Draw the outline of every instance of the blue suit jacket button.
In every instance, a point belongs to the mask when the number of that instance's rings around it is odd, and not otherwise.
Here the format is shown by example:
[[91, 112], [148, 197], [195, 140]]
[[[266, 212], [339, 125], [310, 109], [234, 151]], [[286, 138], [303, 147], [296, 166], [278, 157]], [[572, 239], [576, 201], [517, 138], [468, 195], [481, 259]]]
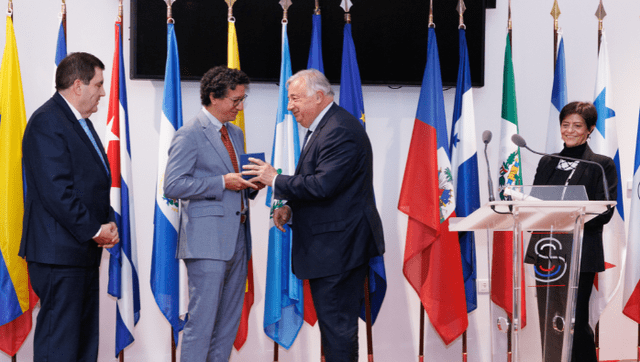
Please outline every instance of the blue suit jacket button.
[[236, 215], [240, 215], [240, 211], [238, 211], [237, 210]]

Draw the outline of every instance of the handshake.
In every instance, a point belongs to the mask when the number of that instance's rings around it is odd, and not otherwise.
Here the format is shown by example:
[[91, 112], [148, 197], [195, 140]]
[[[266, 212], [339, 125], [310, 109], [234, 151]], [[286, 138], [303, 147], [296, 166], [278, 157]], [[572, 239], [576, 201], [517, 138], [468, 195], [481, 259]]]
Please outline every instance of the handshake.
[[119, 241], [119, 235], [118, 231], [117, 226], [114, 222], [110, 222], [106, 224], [102, 224], [99, 232], [97, 236], [93, 238], [100, 248], [101, 247], [109, 249], [116, 245]]

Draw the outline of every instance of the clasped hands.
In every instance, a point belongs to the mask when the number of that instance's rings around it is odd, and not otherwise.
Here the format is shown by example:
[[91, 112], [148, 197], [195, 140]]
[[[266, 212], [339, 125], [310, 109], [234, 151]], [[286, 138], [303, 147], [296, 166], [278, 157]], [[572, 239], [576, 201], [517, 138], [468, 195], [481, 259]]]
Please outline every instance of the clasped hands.
[[106, 224], [102, 224], [98, 236], [94, 237], [94, 241], [101, 247], [108, 249], [116, 245], [119, 241], [119, 235], [116, 223], [114, 222], [110, 222]]

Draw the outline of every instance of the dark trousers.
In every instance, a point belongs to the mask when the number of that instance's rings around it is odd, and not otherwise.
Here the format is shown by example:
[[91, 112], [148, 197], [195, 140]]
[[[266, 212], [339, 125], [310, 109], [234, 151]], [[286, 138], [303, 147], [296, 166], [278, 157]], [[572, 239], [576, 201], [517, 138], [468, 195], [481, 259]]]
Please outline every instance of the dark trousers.
[[572, 350], [572, 362], [598, 362], [596, 353], [594, 335], [589, 323], [589, 302], [595, 276], [595, 272], [581, 272], [580, 274], [576, 305], [574, 335]]
[[34, 362], [41, 362], [66, 361], [73, 362], [80, 361], [84, 362], [97, 361], [99, 338], [99, 267], [88, 268], [46, 264], [29, 262], [28, 269], [32, 286], [34, 291], [40, 299], [41, 307], [38, 314], [34, 337]]
[[326, 362], [358, 362], [358, 319], [364, 294], [364, 283], [368, 270], [368, 263], [343, 273], [321, 278], [311, 279], [309, 281], [321, 333], [322, 346], [324, 350]]

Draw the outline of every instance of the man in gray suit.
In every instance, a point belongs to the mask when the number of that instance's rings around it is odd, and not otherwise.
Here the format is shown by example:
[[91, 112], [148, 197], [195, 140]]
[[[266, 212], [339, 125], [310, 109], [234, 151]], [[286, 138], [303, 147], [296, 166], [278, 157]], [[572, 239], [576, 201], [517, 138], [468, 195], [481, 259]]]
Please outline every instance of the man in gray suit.
[[181, 218], [177, 257], [184, 260], [188, 272], [190, 300], [189, 305], [189, 319], [185, 326], [180, 359], [184, 362], [199, 361], [228, 361], [240, 321], [247, 273], [247, 264], [251, 251], [251, 241], [248, 198], [253, 198], [263, 186], [251, 183], [243, 179], [238, 168], [239, 156], [244, 153], [244, 139], [242, 130], [229, 122], [235, 120], [237, 113], [242, 110], [249, 79], [242, 71], [220, 66], [208, 70], [201, 80], [200, 92], [203, 107], [199, 114], [178, 130], [171, 143], [165, 175], [164, 191], [166, 196], [181, 201]]

